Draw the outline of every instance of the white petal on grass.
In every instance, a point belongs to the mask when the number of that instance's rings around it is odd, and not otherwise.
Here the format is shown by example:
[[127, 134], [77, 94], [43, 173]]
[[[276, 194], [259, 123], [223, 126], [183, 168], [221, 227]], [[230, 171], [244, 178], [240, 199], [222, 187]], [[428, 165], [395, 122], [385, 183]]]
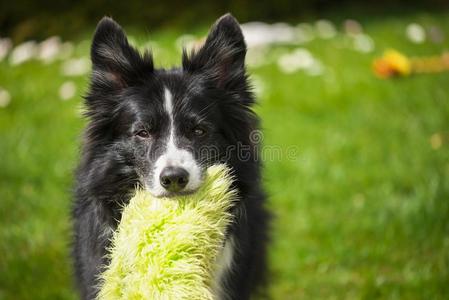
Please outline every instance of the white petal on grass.
[[43, 41], [39, 44], [38, 55], [37, 55], [39, 59], [45, 63], [50, 63], [54, 61], [57, 57], [59, 54], [61, 50], [61, 40], [58, 36], [53, 36]]
[[271, 26], [271, 27], [273, 38], [275, 42], [282, 43], [293, 43], [296, 41], [296, 37], [297, 35], [295, 27], [292, 26], [286, 23], [276, 23]]
[[12, 42], [10, 38], [0, 38], [0, 61], [2, 61], [8, 54], [12, 47]]
[[306, 69], [310, 67], [314, 64], [315, 60], [315, 59], [311, 53], [311, 52], [306, 49], [302, 48], [297, 48], [292, 54], [296, 59], [298, 63], [299, 68], [304, 69]]
[[[269, 24], [261, 22], [250, 22], [248, 23], [242, 24], [242, 30], [245, 37], [245, 40], [249, 48], [273, 45], [278, 44], [290, 44], [299, 45], [311, 41], [314, 37], [314, 29], [311, 25], [304, 23], [299, 24], [295, 26], [282, 22], [273, 24]], [[326, 36], [330, 34], [327, 26], [320, 23], [324, 32], [323, 35]], [[332, 31], [333, 25], [330, 30]]]
[[280, 56], [278, 60], [278, 66], [280, 70], [284, 73], [288, 74], [293, 73], [299, 70], [299, 67], [300, 61], [298, 61], [297, 57], [291, 54], [285, 54], [281, 56]]
[[406, 35], [409, 40], [414, 43], [419, 44], [424, 42], [426, 38], [426, 34], [424, 28], [420, 25], [416, 23], [412, 23], [408, 25], [406, 29]]
[[9, 92], [6, 90], [0, 87], [0, 108], [4, 108], [8, 106], [11, 101], [11, 97]]
[[337, 31], [333, 23], [328, 20], [318, 20], [315, 24], [315, 28], [318, 36], [324, 39], [329, 39], [335, 37], [337, 33]]
[[61, 71], [63, 75], [68, 76], [81, 76], [86, 74], [90, 70], [90, 66], [91, 64], [89, 59], [84, 57], [80, 57], [82, 58], [78, 58], [70, 59], [64, 62], [61, 67]]
[[76, 86], [74, 82], [72, 81], [66, 81], [68, 82], [64, 82], [59, 89], [59, 95], [62, 101], [63, 100], [68, 100], [74, 97], [76, 93]]
[[358, 35], [363, 33], [363, 29], [361, 24], [358, 21], [350, 19], [348, 19], [344, 21], [343, 26], [345, 33], [352, 36]]
[[245, 38], [246, 43], [249, 48], [262, 46], [269, 45], [273, 43], [273, 35], [271, 31], [271, 25], [261, 22], [250, 22], [241, 25], [242, 31]]
[[280, 56], [277, 63], [281, 71], [287, 74], [293, 73], [300, 70], [304, 70], [308, 74], [313, 76], [320, 75], [323, 71], [323, 67], [320, 61], [313, 57], [313, 55], [306, 49], [302, 48], [298, 48], [291, 53], [287, 53]]
[[248, 23], [242, 24], [242, 30], [247, 44], [249, 48], [255, 47], [266, 46], [274, 44], [280, 44], [297, 43], [297, 35], [296, 28], [286, 23], [278, 23], [270, 25], [266, 23], [260, 22], [250, 22]]
[[354, 39], [353, 43], [354, 47], [355, 50], [364, 53], [369, 53], [373, 51], [374, 49], [374, 43], [373, 39], [369, 36], [365, 34], [356, 34], [358, 35], [354, 35]]
[[13, 65], [18, 65], [27, 61], [35, 57], [38, 52], [38, 47], [36, 42], [34, 41], [27, 41], [15, 47], [12, 51], [9, 60], [12, 66]]

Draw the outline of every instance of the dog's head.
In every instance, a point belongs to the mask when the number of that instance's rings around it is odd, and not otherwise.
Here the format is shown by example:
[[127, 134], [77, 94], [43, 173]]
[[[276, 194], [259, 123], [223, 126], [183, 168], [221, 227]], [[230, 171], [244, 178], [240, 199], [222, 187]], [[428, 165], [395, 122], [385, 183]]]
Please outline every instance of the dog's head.
[[122, 28], [110, 18], [105, 18], [98, 24], [92, 44], [91, 55], [93, 66], [90, 90], [86, 98], [88, 117], [90, 121], [87, 132], [87, 146], [93, 149], [95, 159], [103, 159], [102, 164], [110, 164], [108, 170], [128, 176], [157, 196], [169, 196], [173, 194], [194, 192], [201, 184], [206, 167], [220, 161], [233, 165], [237, 154], [230, 146], [249, 144], [248, 133], [255, 120], [250, 108], [253, 100], [248, 84], [244, 64], [246, 48], [240, 26], [234, 17], [228, 14], [220, 18], [212, 27], [202, 47], [192, 52], [184, 51], [181, 68], [167, 70], [154, 68], [152, 56], [148, 51], [143, 55], [130, 45]]

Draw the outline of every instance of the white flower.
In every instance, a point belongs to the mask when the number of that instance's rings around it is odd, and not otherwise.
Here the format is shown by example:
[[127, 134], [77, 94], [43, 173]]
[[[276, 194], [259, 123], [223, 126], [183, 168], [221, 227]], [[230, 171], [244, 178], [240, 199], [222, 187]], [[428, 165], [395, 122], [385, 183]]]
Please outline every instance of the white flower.
[[242, 30], [247, 44], [249, 48], [254, 47], [266, 46], [271, 44], [294, 43], [297, 41], [297, 35], [296, 28], [288, 24], [284, 23], [277, 23], [272, 25], [261, 22], [251, 22], [249, 23], [242, 24]]
[[59, 89], [59, 95], [62, 101], [63, 100], [69, 100], [69, 99], [74, 97], [76, 92], [76, 86], [74, 82], [72, 81], [67, 81], [63, 83]]
[[272, 37], [270, 25], [260, 22], [249, 22], [251, 23], [246, 23], [241, 26], [243, 34], [245, 38], [246, 43], [249, 48], [263, 46], [271, 44], [273, 42]]
[[304, 70], [308, 74], [313, 76], [320, 75], [323, 71], [323, 67], [320, 61], [314, 58], [312, 54], [306, 49], [302, 48], [298, 48], [291, 53], [287, 53], [280, 56], [278, 60], [278, 66], [282, 72], [289, 74], [300, 70]]
[[350, 19], [348, 19], [344, 21], [343, 25], [345, 33], [352, 36], [358, 35], [363, 33], [363, 29], [361, 25], [358, 21]]
[[329, 39], [335, 37], [337, 33], [337, 31], [333, 23], [327, 20], [318, 20], [315, 24], [315, 28], [317, 32], [318, 36], [324, 39]]
[[299, 64], [300, 66], [301, 62], [298, 58], [298, 57], [292, 54], [288, 53], [283, 55], [279, 57], [278, 62], [278, 66], [282, 72], [289, 74], [289, 73], [293, 73], [300, 69]]
[[50, 63], [54, 61], [57, 57], [59, 54], [61, 50], [61, 41], [59, 37], [55, 36], [53, 36], [43, 41], [39, 44], [38, 55], [37, 55], [39, 59], [43, 61], [45, 63]]
[[354, 48], [355, 50], [360, 52], [367, 53], [372, 52], [374, 49], [374, 43], [373, 39], [369, 36], [365, 34], [356, 34], [358, 35], [354, 35]]
[[296, 28], [286, 23], [276, 23], [272, 25], [271, 26], [271, 30], [272, 40], [277, 43], [295, 43], [297, 35]]
[[61, 67], [61, 71], [63, 75], [68, 76], [81, 76], [87, 73], [90, 69], [90, 60], [84, 57], [80, 58], [78, 58], [70, 59], [64, 62]]
[[17, 65], [25, 62], [33, 58], [34, 58], [37, 53], [38, 49], [37, 45], [35, 41], [27, 41], [15, 47], [12, 51], [9, 59], [11, 64], [13, 65]]
[[[314, 30], [311, 25], [304, 23], [299, 24], [295, 26], [282, 22], [273, 24], [269, 24], [261, 22], [250, 22], [241, 25], [242, 29], [248, 48], [266, 46], [277, 44], [302, 44], [311, 41], [314, 37]], [[317, 24], [319, 30], [323, 37], [329, 38], [335, 35], [335, 29], [330, 21], [318, 21]]]
[[406, 29], [406, 35], [407, 37], [411, 42], [419, 44], [424, 42], [426, 38], [426, 34], [424, 28], [420, 25], [416, 23], [412, 23], [408, 25]]

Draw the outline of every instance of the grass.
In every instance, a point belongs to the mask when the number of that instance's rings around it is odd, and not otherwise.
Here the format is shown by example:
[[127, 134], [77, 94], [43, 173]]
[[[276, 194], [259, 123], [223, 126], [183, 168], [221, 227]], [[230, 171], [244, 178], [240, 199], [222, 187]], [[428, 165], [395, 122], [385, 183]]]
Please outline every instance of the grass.
[[[296, 47], [282, 46], [271, 49], [265, 57], [270, 63], [250, 69], [260, 91], [260, 104], [256, 109], [263, 119], [265, 145], [282, 149], [282, 159], [266, 159], [265, 182], [270, 196], [269, 207], [278, 216], [274, 222], [270, 252], [271, 285], [269, 291], [272, 299], [447, 299], [449, 290], [449, 73], [416, 76], [392, 80], [378, 80], [372, 74], [370, 68], [372, 59], [386, 48], [394, 48], [411, 55], [427, 55], [438, 54], [449, 46], [449, 12], [436, 14], [417, 14], [379, 19], [365, 17], [361, 19], [366, 32], [375, 40], [375, 53], [366, 54], [348, 48], [348, 38], [340, 34], [329, 40], [318, 39], [303, 45], [326, 66], [322, 75], [310, 76], [302, 72], [287, 74], [280, 71], [275, 62], [276, 57]], [[72, 175], [78, 156], [79, 138], [84, 122], [80, 116], [80, 95], [86, 88], [87, 82], [85, 76], [69, 78], [60, 75], [60, 62], [47, 65], [34, 61], [12, 67], [4, 60], [0, 65], [0, 86], [10, 91], [12, 102], [0, 111], [0, 299], [76, 299], [72, 283], [69, 249], [70, 241], [70, 211]], [[442, 44], [413, 44], [406, 39], [404, 33], [406, 25], [413, 20], [426, 26], [437, 25], [445, 31], [446, 41]], [[174, 45], [174, 38], [181, 32], [160, 32], [151, 38], [159, 42], [154, 55], [165, 65], [180, 62], [180, 56]], [[58, 88], [67, 80], [73, 81], [78, 88], [77, 96], [68, 101], [59, 101]], [[87, 56], [88, 42], [77, 43], [74, 56]], [[136, 40], [141, 43], [147, 41], [148, 35], [133, 31]]]

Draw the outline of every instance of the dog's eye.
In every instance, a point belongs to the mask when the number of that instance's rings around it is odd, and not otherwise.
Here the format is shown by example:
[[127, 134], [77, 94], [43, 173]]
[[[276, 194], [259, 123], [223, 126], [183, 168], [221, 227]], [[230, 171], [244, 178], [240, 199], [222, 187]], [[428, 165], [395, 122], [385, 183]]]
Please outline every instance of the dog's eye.
[[136, 133], [135, 135], [140, 138], [145, 139], [150, 137], [150, 135], [148, 131], [146, 130], [141, 130], [137, 132]]
[[198, 126], [194, 128], [193, 131], [194, 135], [198, 137], [204, 136], [206, 134], [206, 130], [203, 128]]

